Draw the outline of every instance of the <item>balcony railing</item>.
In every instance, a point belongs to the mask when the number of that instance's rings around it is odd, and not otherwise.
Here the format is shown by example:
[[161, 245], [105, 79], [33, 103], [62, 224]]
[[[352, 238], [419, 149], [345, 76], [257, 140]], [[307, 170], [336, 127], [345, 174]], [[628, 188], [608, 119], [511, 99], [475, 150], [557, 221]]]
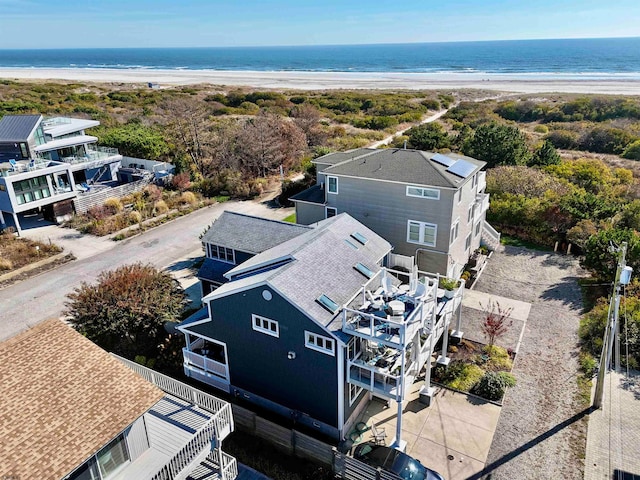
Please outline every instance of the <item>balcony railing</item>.
[[224, 364], [211, 359], [206, 356], [195, 353], [183, 347], [183, 357], [186, 364], [194, 366], [209, 373], [214, 374], [223, 378], [228, 378], [228, 366]]
[[90, 149], [83, 155], [76, 155], [61, 157], [60, 161], [71, 164], [80, 164], [104, 161], [109, 159], [120, 154], [117, 149], [108, 147], [95, 147], [95, 149]]
[[395, 400], [402, 400], [403, 396], [402, 388], [402, 375], [399, 373], [394, 374], [388, 371], [384, 371], [377, 367], [369, 365], [360, 359], [357, 359], [352, 361], [348, 361], [348, 382], [362, 387], [381, 396]]
[[35, 171], [46, 168], [58, 165], [62, 165], [61, 163], [45, 159], [38, 158], [35, 162], [25, 161], [18, 161], [16, 167], [11, 167], [8, 169], [0, 169], [0, 176], [4, 177], [8, 177], [13, 175], [22, 174], [28, 172]]
[[475, 219], [476, 220], [482, 216], [489, 208], [489, 202], [490, 194], [477, 194], [476, 196]]
[[482, 171], [478, 173], [477, 188], [476, 192], [482, 192], [486, 187], [486, 172]]
[[215, 436], [220, 441], [227, 437], [234, 429], [234, 425], [231, 407], [229, 403], [201, 391], [179, 381], [119, 356], [112, 354], [112, 355], [148, 381], [152, 383], [167, 393], [193, 404], [213, 414], [215, 419]]

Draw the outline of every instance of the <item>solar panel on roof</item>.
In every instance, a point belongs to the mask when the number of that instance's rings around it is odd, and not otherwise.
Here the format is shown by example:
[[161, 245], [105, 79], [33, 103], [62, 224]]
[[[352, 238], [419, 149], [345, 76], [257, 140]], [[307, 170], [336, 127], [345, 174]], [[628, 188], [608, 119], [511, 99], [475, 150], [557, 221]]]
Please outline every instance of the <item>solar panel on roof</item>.
[[442, 165], [449, 167], [455, 163], [456, 163], [456, 160], [439, 153], [435, 153], [430, 159]]
[[446, 171], [453, 174], [463, 178], [467, 178], [476, 168], [476, 165], [473, 164], [464, 160], [458, 160], [452, 165], [447, 168]]

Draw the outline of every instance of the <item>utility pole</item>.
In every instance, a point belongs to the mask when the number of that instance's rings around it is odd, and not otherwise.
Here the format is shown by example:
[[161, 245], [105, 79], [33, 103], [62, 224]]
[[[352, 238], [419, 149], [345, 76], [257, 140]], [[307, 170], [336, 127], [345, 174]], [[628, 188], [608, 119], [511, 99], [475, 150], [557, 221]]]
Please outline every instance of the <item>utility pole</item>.
[[[619, 340], [619, 326], [618, 318], [619, 310], [621, 285], [629, 283], [630, 273], [630, 268], [626, 267], [625, 260], [627, 247], [627, 243], [623, 242], [619, 248], [613, 250], [618, 253], [618, 262], [613, 287], [613, 292], [610, 300], [607, 323], [605, 330], [596, 387], [593, 404], [594, 408], [601, 408], [603, 399], [605, 375], [610, 366], [612, 351], [615, 343], [616, 351], [615, 362], [617, 371], [620, 367]], [[621, 277], [625, 271], [623, 282], [621, 284]]]

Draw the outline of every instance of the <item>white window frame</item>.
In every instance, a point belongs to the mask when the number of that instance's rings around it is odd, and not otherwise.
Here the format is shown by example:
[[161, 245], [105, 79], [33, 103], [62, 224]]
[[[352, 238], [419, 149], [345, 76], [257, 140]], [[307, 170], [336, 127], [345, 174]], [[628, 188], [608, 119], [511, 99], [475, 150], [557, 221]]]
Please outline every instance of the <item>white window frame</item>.
[[452, 244], [456, 241], [459, 236], [459, 216], [452, 225], [451, 227], [450, 234], [450, 244]]
[[474, 228], [475, 230], [474, 236], [478, 236], [481, 232], [481, 222], [477, 222]]
[[[436, 189], [407, 185], [406, 188], [406, 196], [412, 197], [423, 198], [433, 200], [440, 200], [440, 190]], [[414, 193], [410, 193], [411, 189], [415, 191]]]
[[[308, 348], [330, 356], [335, 356], [335, 343], [334, 339], [308, 331], [305, 331], [305, 346]], [[323, 344], [330, 343], [330, 348], [324, 347], [326, 346], [321, 346], [316, 343], [318, 340], [322, 340]]]
[[349, 406], [352, 406], [355, 401], [356, 401], [363, 390], [363, 387], [350, 383], [348, 384], [349, 388]]
[[471, 203], [468, 210], [468, 216], [467, 223], [471, 223], [473, 221], [475, 214], [475, 203]]
[[325, 218], [331, 218], [328, 214], [329, 210], [333, 210], [334, 211], [334, 215], [332, 216], [337, 216], [337, 208], [335, 207], [326, 206], [325, 209]]
[[[255, 331], [275, 337], [279, 339], [279, 323], [276, 321], [256, 314], [252, 314], [252, 327]], [[275, 326], [275, 331], [270, 327]], [[263, 325], [267, 325], [266, 327]]]
[[472, 233], [470, 232], [465, 239], [465, 251], [470, 249], [472, 236]]
[[[225, 247], [215, 244], [207, 243], [207, 257], [213, 259], [219, 260], [219, 261], [236, 265], [235, 256], [235, 250], [231, 248]], [[220, 249], [223, 249], [225, 258], [221, 258], [220, 253]], [[228, 259], [229, 253], [230, 251], [231, 260]]]
[[462, 200], [462, 194], [463, 186], [462, 186], [457, 190], [457, 194], [456, 192], [458, 198], [457, 201], [458, 205]]
[[[432, 247], [435, 247], [437, 242], [437, 224], [412, 220], [408, 220], [407, 225], [407, 242], [410, 243]], [[412, 224], [419, 227], [419, 240], [417, 241], [410, 239], [410, 229]], [[434, 241], [432, 242], [424, 242], [424, 233], [426, 228], [433, 228], [433, 235]]]
[[[332, 176], [327, 176], [327, 192], [331, 194], [338, 194], [339, 187], [338, 186], [338, 177]], [[335, 180], [335, 191], [331, 191], [331, 180]]]

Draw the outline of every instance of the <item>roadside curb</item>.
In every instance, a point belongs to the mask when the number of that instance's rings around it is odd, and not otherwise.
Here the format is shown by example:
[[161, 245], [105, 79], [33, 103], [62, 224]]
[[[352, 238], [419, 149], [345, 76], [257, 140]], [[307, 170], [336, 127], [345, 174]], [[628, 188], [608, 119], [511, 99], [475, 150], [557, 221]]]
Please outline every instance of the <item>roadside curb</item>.
[[62, 252], [60, 253], [28, 265], [26, 265], [20, 268], [5, 274], [0, 275], [0, 282], [2, 282], [13, 279], [13, 278], [22, 274], [49, 264], [61, 259], [65, 257], [70, 253], [67, 252]]

